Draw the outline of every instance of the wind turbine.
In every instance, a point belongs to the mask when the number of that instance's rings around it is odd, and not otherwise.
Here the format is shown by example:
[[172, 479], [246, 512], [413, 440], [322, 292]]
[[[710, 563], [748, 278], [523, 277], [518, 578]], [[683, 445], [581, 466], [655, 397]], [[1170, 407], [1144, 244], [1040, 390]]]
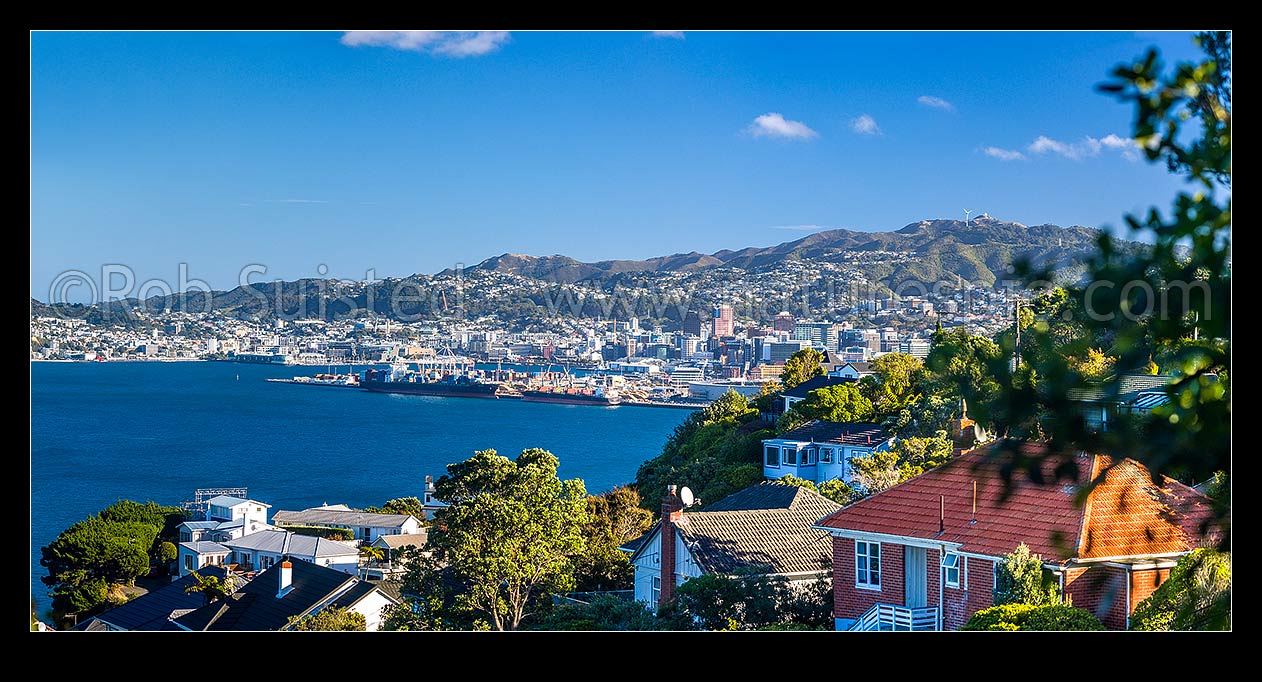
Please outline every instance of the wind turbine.
[[966, 215], [966, 229], [969, 225], [969, 217], [972, 211], [968, 209], [964, 209], [964, 211]]

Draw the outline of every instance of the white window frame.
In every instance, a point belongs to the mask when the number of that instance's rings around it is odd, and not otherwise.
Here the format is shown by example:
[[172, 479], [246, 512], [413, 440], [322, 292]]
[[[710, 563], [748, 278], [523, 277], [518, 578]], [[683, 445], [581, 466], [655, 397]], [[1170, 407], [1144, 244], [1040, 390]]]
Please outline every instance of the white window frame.
[[[941, 570], [943, 571], [943, 579], [946, 587], [955, 588], [960, 588], [962, 583], [961, 577], [963, 569], [962, 563], [963, 559], [962, 555], [952, 552], [944, 552], [940, 561]], [[953, 566], [948, 564], [949, 558], [954, 558]], [[950, 576], [954, 570], [954, 582]]]
[[[799, 455], [797, 448], [782, 448], [781, 457], [781, 463], [785, 466], [791, 466], [798, 467]], [[793, 462], [789, 463], [787, 455], [792, 454]]]
[[813, 466], [817, 464], [818, 460], [818, 448], [806, 447], [801, 452], [801, 456], [799, 460], [799, 466]]
[[650, 600], [655, 608], [659, 605], [662, 585], [661, 576], [659, 575], [655, 575], [651, 577], [650, 594]]
[[819, 457], [818, 461], [821, 463], [828, 464], [832, 463], [833, 459], [833, 448], [821, 448], [819, 452]]
[[[764, 466], [770, 468], [780, 468], [781, 464], [781, 458], [780, 453], [781, 449], [779, 446], [769, 445], [764, 447]], [[775, 464], [770, 463], [768, 456], [774, 449], [775, 453]]]
[[[856, 540], [854, 545], [855, 549], [855, 588], [878, 591], [882, 590], [881, 575], [881, 559], [882, 555], [880, 542], [875, 542]], [[865, 561], [865, 568], [861, 569], [859, 564], [861, 556]], [[871, 567], [874, 556], [877, 564], [875, 571]], [[863, 551], [859, 551], [862, 545]], [[871, 580], [875, 575], [875, 581]]]

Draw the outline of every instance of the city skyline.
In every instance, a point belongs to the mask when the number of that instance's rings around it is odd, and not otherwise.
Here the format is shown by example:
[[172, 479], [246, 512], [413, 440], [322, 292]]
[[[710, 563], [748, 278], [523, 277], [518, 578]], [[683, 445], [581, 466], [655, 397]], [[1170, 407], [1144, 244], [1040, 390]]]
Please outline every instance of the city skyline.
[[489, 32], [452, 35], [422, 32], [172, 33], [35, 33], [31, 37], [31, 295], [44, 301], [58, 272], [121, 262], [144, 278], [176, 281], [180, 262], [215, 289], [231, 289], [243, 265], [265, 263], [267, 279], [330, 276], [353, 279], [426, 273], [504, 253], [561, 254], [589, 261], [770, 245], [828, 228], [890, 231], [923, 219], [963, 217], [965, 208], [1029, 224], [1120, 226], [1123, 214], [1157, 202], [1182, 184], [1158, 166], [1136, 160], [1127, 108], [1093, 89], [1108, 76], [1102, 65], [1132, 59], [1154, 44], [1168, 63], [1196, 54], [1188, 33], [609, 33]]

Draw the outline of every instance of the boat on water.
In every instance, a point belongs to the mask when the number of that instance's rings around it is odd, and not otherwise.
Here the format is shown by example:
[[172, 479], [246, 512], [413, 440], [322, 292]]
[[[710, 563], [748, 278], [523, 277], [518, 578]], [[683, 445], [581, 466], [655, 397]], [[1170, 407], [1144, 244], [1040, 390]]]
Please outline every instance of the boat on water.
[[521, 391], [521, 401], [526, 402], [541, 402], [562, 404], [608, 406], [615, 406], [622, 403], [616, 392], [605, 390], [601, 388], [580, 388], [542, 387], [534, 389], [528, 389]]
[[409, 370], [405, 363], [396, 363], [386, 370], [366, 370], [358, 385], [367, 391], [412, 395], [496, 399], [501, 386], [498, 382], [486, 381], [475, 372], [466, 370], [433, 369]]

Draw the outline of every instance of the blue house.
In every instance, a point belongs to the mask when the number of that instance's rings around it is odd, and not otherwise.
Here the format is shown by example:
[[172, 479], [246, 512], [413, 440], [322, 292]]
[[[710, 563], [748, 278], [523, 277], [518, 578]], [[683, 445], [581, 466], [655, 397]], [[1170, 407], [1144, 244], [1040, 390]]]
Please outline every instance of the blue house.
[[839, 478], [847, 482], [854, 480], [848, 459], [889, 449], [895, 441], [879, 424], [866, 422], [841, 423], [816, 420], [787, 432], [775, 438], [763, 440], [764, 476], [771, 479], [792, 475], [817, 483]]

